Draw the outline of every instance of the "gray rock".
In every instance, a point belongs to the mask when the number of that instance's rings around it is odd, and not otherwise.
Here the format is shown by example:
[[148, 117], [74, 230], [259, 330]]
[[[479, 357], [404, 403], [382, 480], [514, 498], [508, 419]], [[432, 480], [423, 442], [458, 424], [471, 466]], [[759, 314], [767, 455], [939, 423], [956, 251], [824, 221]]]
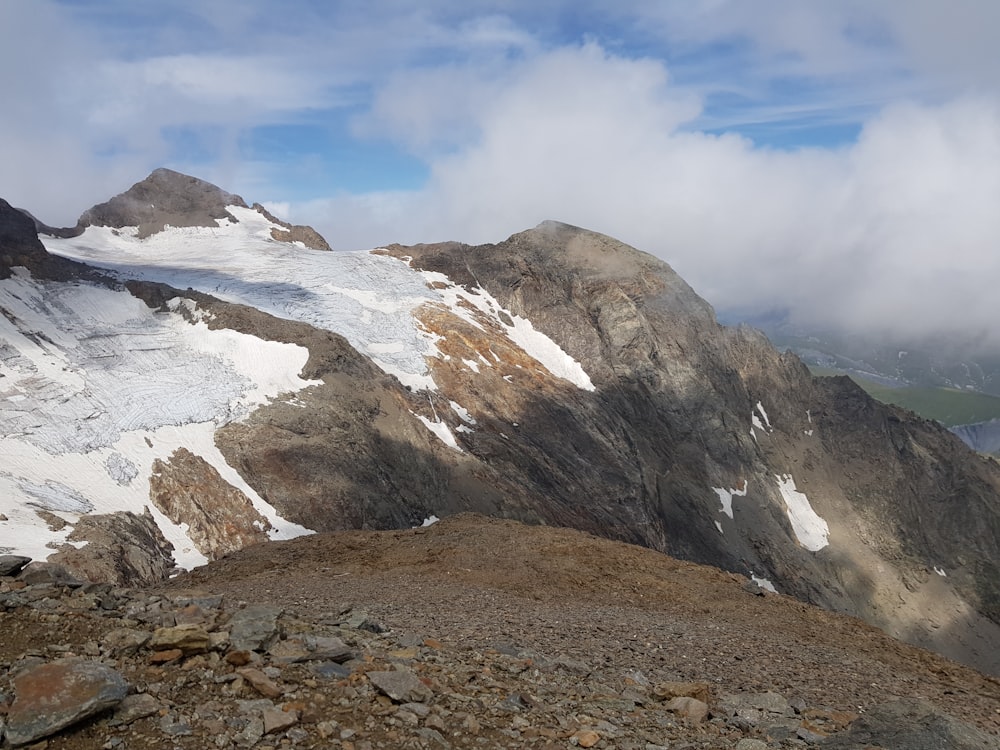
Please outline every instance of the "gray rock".
[[0, 576], [14, 576], [18, 574], [24, 566], [31, 562], [31, 558], [17, 555], [0, 555]]
[[406, 670], [368, 672], [367, 676], [378, 690], [397, 702], [406, 702], [425, 703], [433, 699], [433, 691], [428, 687], [414, 674]]
[[127, 725], [139, 719], [151, 716], [159, 711], [161, 705], [159, 701], [147, 693], [139, 693], [126, 696], [115, 709], [113, 716], [109, 722], [110, 726], [118, 726]]
[[235, 650], [258, 651], [266, 650], [278, 635], [277, 620], [282, 612], [281, 608], [264, 605], [253, 605], [234, 613], [230, 621], [230, 640], [231, 648]]
[[274, 661], [287, 664], [313, 660], [343, 662], [349, 660], [353, 655], [352, 649], [339, 638], [316, 636], [308, 634], [276, 642], [268, 649], [268, 653]]
[[116, 628], [106, 632], [101, 641], [101, 645], [113, 656], [129, 656], [134, 654], [151, 639], [151, 635], [148, 631], [129, 628]]
[[264, 723], [262, 717], [256, 716], [251, 718], [245, 727], [233, 738], [233, 742], [239, 747], [251, 747], [257, 743], [264, 735]]
[[7, 740], [14, 746], [27, 744], [49, 736], [80, 721], [118, 705], [126, 696], [128, 688], [124, 678], [116, 671], [95, 661], [76, 658], [66, 658], [24, 670], [13, 678], [15, 699], [8, 713]]
[[236, 220], [226, 209], [231, 205], [247, 207], [242, 198], [224, 191], [208, 182], [167, 169], [160, 168], [154, 171], [144, 180], [134, 185], [127, 191], [104, 203], [96, 205], [84, 212], [79, 221], [79, 225], [116, 227], [138, 226], [140, 238], [159, 232], [168, 224], [175, 227], [205, 226], [216, 227], [219, 219]]
[[1000, 750], [1000, 741], [971, 725], [948, 715], [929, 702], [913, 699], [902, 699], [876, 706], [868, 711], [853, 723], [848, 730], [830, 736], [820, 745], [826, 750], [857, 750], [870, 746], [876, 746], [888, 750]]
[[40, 562], [32, 562], [18, 574], [18, 579], [29, 585], [44, 584], [52, 584], [70, 587], [81, 587], [84, 582], [73, 577], [62, 565]]

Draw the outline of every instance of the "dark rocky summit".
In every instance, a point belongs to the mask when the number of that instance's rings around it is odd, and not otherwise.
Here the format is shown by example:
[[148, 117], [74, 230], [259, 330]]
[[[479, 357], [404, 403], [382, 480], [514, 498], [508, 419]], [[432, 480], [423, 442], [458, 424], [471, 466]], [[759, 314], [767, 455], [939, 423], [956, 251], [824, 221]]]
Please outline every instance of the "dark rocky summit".
[[118, 228], [134, 226], [139, 227], [139, 237], [145, 237], [163, 230], [165, 226], [185, 227], [198, 226], [214, 227], [220, 219], [236, 220], [227, 210], [227, 206], [248, 207], [241, 197], [227, 192], [208, 182], [161, 167], [125, 192], [106, 202], [94, 206], [83, 213], [79, 222], [82, 226], [102, 226]]

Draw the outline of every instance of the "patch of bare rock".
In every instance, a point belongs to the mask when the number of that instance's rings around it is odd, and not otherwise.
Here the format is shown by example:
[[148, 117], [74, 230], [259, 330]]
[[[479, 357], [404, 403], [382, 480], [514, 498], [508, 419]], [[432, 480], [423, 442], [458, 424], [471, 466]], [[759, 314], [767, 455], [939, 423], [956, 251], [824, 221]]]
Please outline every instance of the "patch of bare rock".
[[[4, 746], [75, 750], [156, 747], [189, 748], [618, 748], [636, 750], [715, 748], [999, 748], [995, 710], [1000, 693], [997, 682], [906, 645], [874, 666], [882, 685], [850, 661], [815, 672], [816, 660], [833, 656], [837, 616], [745, 586], [733, 576], [574, 532], [464, 516], [406, 532], [344, 532], [251, 547], [153, 591], [74, 580], [57, 566], [0, 556], [0, 725]], [[842, 617], [857, 642], [839, 644], [865, 656], [868, 627]], [[617, 573], [617, 592], [606, 593], [608, 571], [628, 562], [633, 569]], [[661, 576], [661, 586], [630, 591], [641, 576]], [[832, 626], [808, 639], [814, 613]], [[528, 544], [548, 559], [548, 570], [521, 549]], [[777, 618], [800, 620], [796, 627], [776, 628]], [[495, 570], [500, 558], [519, 565]], [[609, 554], [581, 562], [598, 549]], [[571, 568], [578, 583], [565, 580]]]

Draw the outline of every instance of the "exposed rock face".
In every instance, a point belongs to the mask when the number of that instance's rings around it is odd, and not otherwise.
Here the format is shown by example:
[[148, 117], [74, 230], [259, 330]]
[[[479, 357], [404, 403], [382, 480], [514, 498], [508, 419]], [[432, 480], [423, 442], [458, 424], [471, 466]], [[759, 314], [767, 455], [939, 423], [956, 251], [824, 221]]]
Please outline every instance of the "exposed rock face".
[[11, 206], [0, 197], [0, 279], [10, 278], [12, 268], [19, 267], [27, 268], [35, 277], [62, 280], [82, 275], [93, 279], [98, 274], [78, 263], [50, 255], [38, 239], [35, 221], [30, 215]]
[[290, 243], [299, 242], [312, 249], [327, 251], [331, 250], [330, 246], [322, 236], [310, 226], [298, 225], [293, 225], [274, 216], [260, 203], [254, 203], [252, 207], [270, 221], [283, 227], [285, 229], [271, 229], [271, 237], [276, 240]]
[[45, 249], [38, 240], [33, 221], [24, 213], [12, 207], [5, 201], [0, 198], [0, 247], [3, 253], [1, 270], [4, 278], [9, 277], [11, 267], [18, 265], [24, 266], [37, 261], [46, 254]]
[[200, 457], [181, 447], [167, 461], [155, 460], [150, 478], [150, 498], [154, 505], [175, 523], [187, 525], [190, 538], [200, 552], [210, 559], [215, 559], [231, 551], [268, 540], [267, 532], [271, 527], [270, 522], [256, 511], [245, 494], [223, 480], [217, 470]]
[[138, 225], [140, 238], [163, 230], [166, 225], [178, 227], [205, 226], [216, 226], [216, 220], [224, 219], [235, 220], [225, 207], [232, 205], [247, 207], [241, 196], [228, 193], [208, 182], [161, 167], [125, 192], [104, 203], [96, 205], [83, 213], [79, 222], [83, 226], [104, 226], [118, 228]]
[[86, 581], [107, 582], [128, 586], [144, 585], [163, 580], [175, 567], [172, 555], [172, 546], [165, 539], [147, 509], [144, 515], [122, 512], [110, 514], [82, 516], [77, 522], [67, 539], [72, 542], [86, 542], [80, 549], [67, 544], [48, 559], [66, 567], [72, 574]]
[[[548, 223], [494, 246], [435, 245], [390, 248], [390, 252], [466, 285], [481, 285], [510, 310], [529, 319], [583, 364], [598, 388], [595, 395], [525, 386], [514, 401], [504, 389], [442, 391], [487, 424], [513, 402], [518, 439], [498, 445], [484, 428], [460, 438], [461, 445], [535, 498], [531, 504], [545, 521], [572, 525], [777, 582], [779, 590], [835, 609], [854, 612], [901, 636], [998, 670], [990, 645], [999, 637], [997, 603], [998, 503], [1000, 480], [996, 467], [974, 456], [943, 428], [873, 401], [846, 379], [814, 379], [793, 355], [778, 355], [762, 335], [748, 329], [723, 329], [711, 311], [667, 265], [611, 239], [565, 225]], [[792, 511], [797, 492], [804, 492], [816, 513], [829, 525], [826, 539], [804, 541]], [[731, 504], [728, 518], [712, 488], [723, 488]]]
[[995, 750], [1000, 747], [1000, 741], [975, 727], [948, 715], [929, 702], [912, 699], [894, 701], [874, 707], [852, 724], [849, 730], [834, 735], [822, 743], [822, 747], [832, 750], [853, 750], [857, 748], [878, 747], [887, 750], [937, 750], [944, 747], [953, 750]]
[[70, 238], [78, 236], [85, 231], [85, 227], [79, 223], [72, 227], [53, 227], [44, 223], [27, 210], [20, 208], [18, 210], [25, 214], [34, 222], [35, 228], [37, 234], [45, 234], [53, 237], [62, 238]]

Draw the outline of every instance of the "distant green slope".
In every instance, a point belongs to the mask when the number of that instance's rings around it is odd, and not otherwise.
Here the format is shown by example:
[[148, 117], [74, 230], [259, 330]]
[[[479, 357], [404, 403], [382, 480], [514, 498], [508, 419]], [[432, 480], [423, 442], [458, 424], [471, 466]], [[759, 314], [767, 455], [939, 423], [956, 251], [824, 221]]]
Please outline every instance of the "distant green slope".
[[[894, 388], [885, 386], [852, 374], [851, 378], [874, 398], [880, 401], [897, 405], [915, 412], [923, 417], [936, 420], [948, 427], [1000, 418], [1000, 398], [979, 392], [946, 388], [924, 387], [912, 387]], [[814, 375], [823, 376], [841, 375], [845, 373], [827, 368], [809, 367]]]

